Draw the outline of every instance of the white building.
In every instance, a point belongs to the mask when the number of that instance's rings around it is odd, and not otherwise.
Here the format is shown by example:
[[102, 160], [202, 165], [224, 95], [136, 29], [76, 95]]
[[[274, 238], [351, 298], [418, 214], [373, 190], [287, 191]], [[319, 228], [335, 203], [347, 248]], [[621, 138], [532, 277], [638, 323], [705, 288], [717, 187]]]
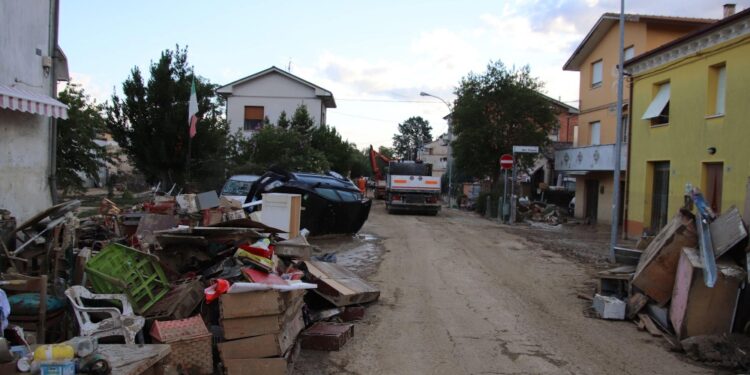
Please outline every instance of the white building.
[[238, 80], [217, 89], [217, 93], [227, 99], [227, 117], [229, 121], [230, 131], [234, 133], [239, 130], [248, 136], [262, 127], [266, 117], [272, 123], [276, 124], [280, 115], [284, 110], [289, 120], [299, 105], [305, 105], [310, 114], [314, 119], [316, 126], [326, 123], [326, 108], [336, 108], [335, 100], [331, 92], [274, 66], [270, 68]]
[[441, 177], [446, 172], [448, 163], [448, 145], [447, 134], [443, 134], [433, 141], [424, 145], [422, 150], [418, 151], [418, 159], [426, 163], [432, 164], [432, 175], [436, 177]]
[[0, 81], [0, 207], [9, 210], [20, 223], [51, 206], [55, 187], [54, 183], [56, 135], [56, 118], [67, 118], [67, 107], [55, 99], [57, 80], [69, 80], [66, 57], [57, 45], [58, 15], [58, 1], [42, 0], [0, 0]]

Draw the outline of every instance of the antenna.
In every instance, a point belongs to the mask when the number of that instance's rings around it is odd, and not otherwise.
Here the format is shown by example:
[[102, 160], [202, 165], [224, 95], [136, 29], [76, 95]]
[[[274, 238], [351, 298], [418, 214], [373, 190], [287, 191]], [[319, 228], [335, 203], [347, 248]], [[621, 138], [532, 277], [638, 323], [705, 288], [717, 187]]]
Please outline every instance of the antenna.
[[292, 59], [290, 56], [287, 68], [287, 70], [290, 74], [291, 73], [291, 69]]

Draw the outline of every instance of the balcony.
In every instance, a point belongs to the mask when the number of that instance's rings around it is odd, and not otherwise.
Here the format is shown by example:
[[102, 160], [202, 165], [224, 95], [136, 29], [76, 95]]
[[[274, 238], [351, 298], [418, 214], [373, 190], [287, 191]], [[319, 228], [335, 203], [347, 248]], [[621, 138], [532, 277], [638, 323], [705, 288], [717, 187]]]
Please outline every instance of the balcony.
[[[615, 144], [607, 144], [605, 145], [598, 145], [572, 148], [560, 150], [555, 152], [555, 170], [558, 172], [578, 172], [601, 171], [613, 171], [615, 162]], [[626, 170], [627, 166], [627, 144], [623, 144], [620, 157], [622, 171]]]

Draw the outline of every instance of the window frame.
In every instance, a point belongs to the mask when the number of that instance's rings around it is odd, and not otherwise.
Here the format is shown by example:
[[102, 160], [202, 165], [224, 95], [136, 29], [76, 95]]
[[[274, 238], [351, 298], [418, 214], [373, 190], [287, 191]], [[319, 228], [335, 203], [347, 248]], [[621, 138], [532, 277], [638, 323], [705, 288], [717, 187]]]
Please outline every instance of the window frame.
[[724, 116], [726, 112], [727, 77], [726, 61], [709, 67], [707, 102], [707, 112], [706, 117], [711, 118]]
[[[259, 106], [247, 105], [243, 107], [243, 131], [248, 132], [252, 132], [259, 131], [263, 126], [265, 118], [265, 106]], [[260, 109], [260, 118], [248, 118], [248, 109], [252, 110], [252, 109], [256, 110]], [[252, 117], [258, 117], [256, 116], [249, 116]]]
[[[600, 119], [595, 121], [589, 122], [589, 145], [593, 146], [597, 145], [601, 145], [601, 123]], [[597, 139], [595, 144], [594, 140], [594, 128], [598, 129], [597, 130]]]
[[641, 118], [643, 120], [649, 120], [652, 127], [669, 125], [671, 94], [671, 81], [668, 80], [653, 84], [653, 92], [655, 92], [647, 109]]
[[[596, 88], [601, 87], [603, 83], [603, 59], [598, 60], [591, 63], [591, 87]], [[596, 71], [597, 65], [599, 68], [599, 80], [595, 82], [596, 76]]]

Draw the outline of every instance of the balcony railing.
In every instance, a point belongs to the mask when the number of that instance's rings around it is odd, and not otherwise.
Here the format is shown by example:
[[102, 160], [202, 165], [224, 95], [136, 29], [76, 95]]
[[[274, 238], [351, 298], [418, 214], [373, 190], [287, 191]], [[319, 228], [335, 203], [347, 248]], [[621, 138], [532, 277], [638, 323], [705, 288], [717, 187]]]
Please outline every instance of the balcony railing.
[[[615, 148], [615, 144], [607, 144], [605, 145], [598, 145], [572, 148], [560, 150], [555, 152], [555, 170], [559, 172], [592, 171], [613, 171], [615, 162], [614, 152]], [[626, 170], [627, 166], [627, 144], [623, 144], [620, 157], [622, 171]]]

